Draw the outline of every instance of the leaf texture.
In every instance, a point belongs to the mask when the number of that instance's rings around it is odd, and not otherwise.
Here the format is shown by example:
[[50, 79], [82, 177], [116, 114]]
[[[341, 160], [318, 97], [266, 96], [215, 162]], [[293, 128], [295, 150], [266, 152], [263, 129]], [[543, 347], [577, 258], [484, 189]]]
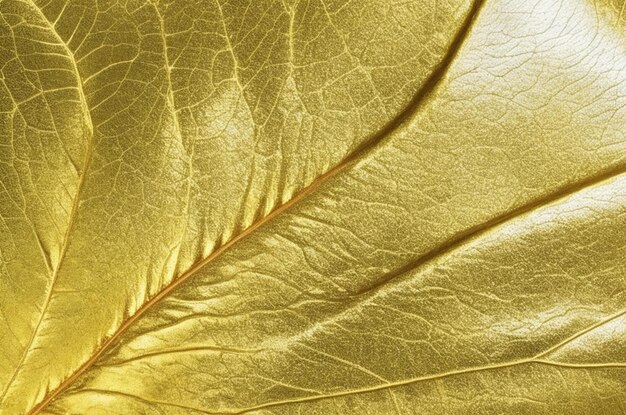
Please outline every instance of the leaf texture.
[[297, 0], [0, 0], [0, 414], [470, 414], [620, 414], [626, 411], [626, 70], [625, 3], [605, 0], [365, 1]]

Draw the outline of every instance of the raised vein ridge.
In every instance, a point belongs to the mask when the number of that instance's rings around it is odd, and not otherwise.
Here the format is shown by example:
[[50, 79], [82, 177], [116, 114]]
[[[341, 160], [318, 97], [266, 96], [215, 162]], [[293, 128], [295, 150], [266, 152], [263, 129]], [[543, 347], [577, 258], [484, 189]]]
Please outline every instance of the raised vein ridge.
[[27, 0], [42, 20], [48, 27], [64, 50], [72, 65], [76, 78], [79, 95], [81, 103], [86, 119], [88, 136], [82, 172], [80, 171], [78, 185], [73, 200], [69, 218], [63, 240], [58, 261], [52, 272], [51, 283], [48, 291], [34, 331], [11, 377], [7, 383], [0, 397], [0, 405], [4, 402], [8, 392], [20, 371], [20, 369], [32, 349], [35, 339], [37, 338], [50, 303], [58, 278], [59, 271], [64, 260], [69, 244], [69, 237], [73, 228], [79, 205], [80, 195], [86, 178], [86, 174], [93, 154], [93, 124], [90, 111], [85, 96], [82, 81], [74, 55], [56, 30], [54, 24], [48, 19], [40, 8], [35, 4], [33, 0]]

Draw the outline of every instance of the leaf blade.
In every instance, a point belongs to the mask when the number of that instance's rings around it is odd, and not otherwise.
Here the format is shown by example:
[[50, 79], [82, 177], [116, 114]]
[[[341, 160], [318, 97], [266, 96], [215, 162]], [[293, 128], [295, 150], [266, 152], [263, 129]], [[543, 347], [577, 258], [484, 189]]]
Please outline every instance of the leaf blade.
[[[167, 177], [178, 191], [171, 201], [155, 199], [160, 218], [174, 219], [169, 227], [131, 227], [129, 247], [106, 246], [98, 252], [104, 258], [149, 256], [157, 265], [142, 262], [129, 274], [96, 266], [96, 274], [137, 295], [108, 294], [97, 328], [80, 340], [82, 353], [57, 366], [50, 385], [62, 384], [33, 411], [97, 413], [101, 410], [131, 413], [217, 413], [301, 411], [359, 412], [361, 405], [376, 405], [384, 413], [421, 410], [444, 411], [442, 404], [426, 398], [424, 406], [400, 391], [428, 390], [431, 398], [446, 384], [463, 391], [462, 379], [502, 378], [509, 389], [521, 381], [507, 375], [549, 378], [559, 373], [569, 375], [577, 388], [548, 384], [545, 396], [576, 396], [591, 387], [584, 376], [593, 370], [614, 403], [620, 403], [620, 329], [623, 257], [621, 229], [624, 161], [620, 80], [623, 49], [614, 28], [603, 24], [618, 15], [612, 5], [574, 1], [522, 5], [502, 0], [488, 3], [475, 26], [461, 25], [463, 34], [431, 74], [413, 105], [370, 140], [378, 145], [342, 146], [312, 156], [331, 157], [307, 172], [284, 137], [301, 137], [284, 124], [277, 137], [271, 124], [295, 114], [315, 113], [316, 98], [334, 106], [316, 114], [327, 123], [337, 122], [333, 111], [350, 108], [363, 116], [368, 105], [351, 107], [342, 94], [351, 88], [352, 100], [370, 96], [389, 109], [376, 85], [390, 88], [395, 84], [360, 61], [394, 60], [393, 54], [375, 45], [386, 43], [379, 26], [354, 26], [353, 13], [393, 11], [374, 3], [347, 7], [341, 3], [281, 2], [246, 5], [214, 3], [202, 17], [185, 14], [208, 1], [140, 3], [123, 13], [146, 30], [144, 46], [161, 50], [152, 81], [159, 91], [156, 107], [162, 114], [155, 125], [160, 145], [176, 142], [177, 150], [164, 156], [176, 174]], [[450, 391], [446, 404], [461, 414], [469, 409], [579, 413], [603, 401], [598, 395], [577, 403], [544, 402], [535, 388], [507, 395], [489, 393], [480, 385], [464, 389], [485, 394], [484, 401], [456, 400]], [[87, 207], [63, 286], [55, 295], [90, 292], [84, 278], [85, 250], [96, 234], [84, 231], [108, 207], [121, 210], [121, 219], [108, 217], [117, 233], [138, 202], [115, 185], [113, 197], [95, 209]], [[223, 44], [216, 53], [219, 101], [233, 116], [198, 130], [199, 109], [213, 111], [218, 108], [180, 81], [194, 77], [196, 44]], [[115, 128], [128, 135], [113, 100], [101, 99], [105, 83], [86, 87], [88, 99], [99, 99], [96, 137], [113, 139]], [[91, 62], [85, 84], [103, 77], [125, 81], [132, 68], [150, 60], [146, 56], [128, 63]], [[323, 84], [321, 96], [301, 91], [311, 68], [346, 69], [346, 83]], [[247, 155], [231, 163], [204, 141], [212, 127], [224, 144], [231, 138], [253, 139], [235, 150]], [[45, 359], [69, 331], [50, 325], [39, 359]], [[87, 309], [88, 302], [59, 299], [51, 316]], [[123, 174], [127, 190], [143, 188], [136, 179], [154, 170]], [[149, 147], [123, 140], [128, 151], [152, 157]], [[280, 49], [276, 67], [265, 67], [264, 53]], [[336, 155], [358, 151], [322, 175]], [[117, 154], [101, 145], [100, 167]], [[215, 28], [214, 38], [204, 38], [196, 23]], [[91, 180], [91, 201], [107, 180]], [[230, 169], [212, 176], [205, 161]], [[374, 35], [364, 41], [352, 35], [365, 27]], [[103, 57], [97, 48], [76, 55]], [[224, 194], [206, 179], [210, 177], [227, 188]], [[142, 249], [131, 238], [148, 237]], [[349, 74], [356, 58], [357, 82]], [[336, 133], [343, 141], [351, 135], [342, 129]], [[279, 144], [278, 161], [269, 156]], [[265, 33], [258, 23], [275, 25]], [[66, 17], [66, 3], [55, 21]], [[89, 35], [77, 44], [90, 47]], [[301, 102], [284, 100], [283, 92]], [[281, 82], [263, 77], [275, 73]], [[320, 33], [309, 31], [315, 21]]]

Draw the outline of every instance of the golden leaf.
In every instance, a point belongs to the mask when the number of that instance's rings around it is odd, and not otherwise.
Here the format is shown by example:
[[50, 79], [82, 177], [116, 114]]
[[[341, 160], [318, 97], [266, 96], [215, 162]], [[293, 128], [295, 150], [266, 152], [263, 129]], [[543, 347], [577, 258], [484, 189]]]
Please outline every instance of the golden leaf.
[[624, 1], [611, 0], [490, 0], [433, 2], [426, 0], [0, 0], [0, 414], [471, 414], [622, 414], [626, 407], [626, 45]]

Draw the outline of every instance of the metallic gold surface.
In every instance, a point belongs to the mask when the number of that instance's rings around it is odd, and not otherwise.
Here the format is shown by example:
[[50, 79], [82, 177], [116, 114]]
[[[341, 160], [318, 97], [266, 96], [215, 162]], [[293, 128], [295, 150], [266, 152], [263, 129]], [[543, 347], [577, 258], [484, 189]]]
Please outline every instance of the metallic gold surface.
[[0, 0], [0, 414], [414, 414], [622, 414], [626, 401], [626, 2], [613, 0], [491, 0], [434, 2], [429, 0]]

